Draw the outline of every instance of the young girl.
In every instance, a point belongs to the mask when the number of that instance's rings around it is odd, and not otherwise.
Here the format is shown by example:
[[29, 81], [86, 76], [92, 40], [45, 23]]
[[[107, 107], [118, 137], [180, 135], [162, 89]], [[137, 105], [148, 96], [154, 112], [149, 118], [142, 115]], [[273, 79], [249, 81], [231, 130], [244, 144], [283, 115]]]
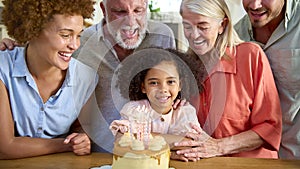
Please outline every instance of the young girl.
[[183, 59], [187, 58], [186, 55], [175, 50], [155, 48], [149, 48], [136, 52], [124, 60], [118, 72], [118, 76], [117, 85], [122, 96], [131, 100], [131, 101], [124, 105], [120, 112], [121, 116], [121, 120], [116, 120], [112, 122], [110, 128], [115, 135], [118, 131], [122, 133], [129, 131], [129, 123], [130, 119], [140, 117], [146, 117], [151, 119], [152, 132], [164, 134], [184, 135], [188, 132], [192, 132], [192, 128], [190, 127], [190, 123], [200, 126], [197, 119], [196, 110], [191, 104], [186, 104], [175, 109], [172, 108], [172, 104], [176, 99], [185, 98], [191, 98], [193, 93], [194, 94], [198, 93], [197, 81], [194, 79], [189, 67], [187, 67]]

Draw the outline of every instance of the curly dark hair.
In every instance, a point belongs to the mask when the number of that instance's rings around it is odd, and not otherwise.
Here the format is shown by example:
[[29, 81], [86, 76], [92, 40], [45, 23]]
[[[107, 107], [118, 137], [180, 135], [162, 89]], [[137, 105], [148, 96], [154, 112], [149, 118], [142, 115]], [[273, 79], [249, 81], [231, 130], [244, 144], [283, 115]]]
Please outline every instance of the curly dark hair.
[[2, 13], [2, 19], [6, 27], [7, 27], [8, 35], [16, 40], [18, 43], [23, 44], [35, 37], [38, 37], [44, 26], [47, 23], [52, 19], [54, 14], [81, 15], [84, 19], [93, 17], [94, 6], [94, 0], [3, 0], [4, 7]]
[[179, 95], [183, 98], [190, 99], [194, 96], [198, 95], [199, 91], [202, 91], [202, 80], [206, 73], [199, 70], [202, 64], [200, 59], [196, 61], [194, 57], [190, 57], [190, 56], [180, 51], [173, 49], [165, 49], [154, 47], [149, 48], [145, 48], [141, 50], [135, 52], [131, 55], [124, 59], [120, 66], [116, 71], [117, 76], [117, 80], [116, 84], [120, 91], [122, 96], [127, 99], [134, 100], [138, 100], [147, 99], [147, 95], [143, 93], [141, 87], [146, 75], [149, 70], [163, 61], [172, 61], [175, 65], [179, 74], [180, 82], [181, 80], [182, 89]]

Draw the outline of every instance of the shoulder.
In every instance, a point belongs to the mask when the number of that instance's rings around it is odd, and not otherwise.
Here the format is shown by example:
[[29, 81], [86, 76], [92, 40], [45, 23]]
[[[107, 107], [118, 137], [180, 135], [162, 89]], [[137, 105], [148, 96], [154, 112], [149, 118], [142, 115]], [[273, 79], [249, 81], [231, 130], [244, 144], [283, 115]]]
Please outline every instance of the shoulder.
[[237, 64], [241, 67], [246, 66], [243, 68], [248, 67], [245, 65], [248, 65], [252, 67], [252, 68], [260, 65], [264, 65], [268, 64], [269, 66], [269, 62], [267, 57], [265, 53], [261, 47], [257, 44], [253, 42], [244, 42], [236, 46], [236, 54]]
[[24, 53], [24, 48], [22, 47], [16, 47], [12, 50], [10, 50], [0, 51], [0, 69], [4, 70], [8, 70], [8, 68], [13, 66], [16, 61], [20, 59], [23, 59]]
[[236, 54], [236, 56], [238, 60], [245, 59], [250, 59], [250, 58], [254, 59], [262, 56], [266, 58], [265, 53], [259, 44], [258, 44], [254, 42], [243, 42], [235, 46]]
[[250, 22], [248, 15], [246, 14], [239, 20], [238, 21], [234, 26], [234, 28], [235, 28], [239, 30], [241, 28], [243, 28], [244, 30], [245, 26], [248, 26], [249, 24], [249, 20]]
[[186, 104], [182, 106], [179, 106], [176, 110], [175, 108], [175, 113], [177, 111], [183, 113], [196, 113], [196, 111], [195, 107], [190, 104]]
[[130, 101], [126, 103], [123, 107], [124, 108], [132, 108], [144, 105], [147, 107], [150, 105], [148, 100], [144, 99], [146, 100], [144, 100]]
[[186, 122], [187, 121], [198, 121], [197, 115], [196, 113], [196, 109], [190, 104], [186, 104], [188, 105], [181, 106], [174, 110], [173, 113], [172, 118], [175, 119], [176, 119], [176, 121]]
[[299, 21], [300, 7], [299, 9], [300, 5], [300, 1], [298, 0], [288, 0], [286, 3], [286, 16], [287, 14], [290, 18], [293, 17], [297, 17]]
[[257, 44], [253, 42], [243, 42], [236, 46], [236, 56], [238, 61], [243, 60], [256, 60], [260, 58], [266, 58], [266, 55], [261, 47]]
[[81, 45], [84, 45], [87, 40], [92, 36], [95, 34], [97, 34], [98, 31], [101, 31], [102, 27], [102, 21], [98, 23], [89, 27], [85, 28], [83, 32], [82, 31], [80, 39]]
[[295, 27], [299, 28], [300, 16], [300, 1], [298, 0], [288, 0], [286, 3], [286, 14], [285, 19], [286, 17], [285, 21], [287, 25], [290, 28], [288, 29], [293, 29]]
[[22, 47], [16, 47], [12, 50], [7, 50], [9, 49], [2, 51], [0, 51], [0, 59], [3, 60], [15, 60], [19, 57], [23, 57], [24, 52], [24, 48]]
[[259, 51], [263, 49], [256, 43], [254, 42], [243, 42], [239, 44], [236, 46], [237, 51], [238, 50], [242, 50], [243, 51], [250, 52], [254, 51], [254, 52], [258, 50], [259, 50]]
[[90, 36], [100, 30], [98, 29], [101, 29], [101, 26], [102, 22], [100, 22], [96, 24], [86, 28], [86, 30], [85, 28], [81, 35], [81, 37], [85, 38], [89, 38]]
[[97, 82], [98, 80], [98, 76], [97, 71], [88, 66], [80, 61], [74, 58], [72, 58], [72, 62], [70, 64], [69, 70], [73, 72], [71, 72], [78, 80], [83, 81], [88, 83], [91, 82]]
[[149, 20], [148, 23], [148, 29], [149, 33], [160, 34], [172, 37], [174, 36], [172, 29], [167, 25], [163, 23], [157, 21]]
[[165, 24], [155, 21], [150, 20], [146, 23], [148, 23], [147, 32], [146, 36], [138, 48], [141, 49], [156, 46], [164, 48], [176, 48], [176, 44], [174, 34], [171, 28]]
[[239, 20], [234, 26], [234, 28], [237, 33], [242, 40], [246, 41], [250, 41], [251, 37], [250, 39], [251, 28], [252, 29], [251, 23], [247, 14]]
[[150, 106], [149, 101], [147, 100], [139, 100], [137, 101], [130, 101], [125, 104], [124, 105], [121, 110], [120, 113], [122, 115], [126, 115], [130, 116], [134, 114], [132, 114], [133, 112], [133, 110], [140, 106], [141, 106], [145, 105], [146, 107], [146, 109], [147, 107], [150, 111], [151, 109], [149, 109]]

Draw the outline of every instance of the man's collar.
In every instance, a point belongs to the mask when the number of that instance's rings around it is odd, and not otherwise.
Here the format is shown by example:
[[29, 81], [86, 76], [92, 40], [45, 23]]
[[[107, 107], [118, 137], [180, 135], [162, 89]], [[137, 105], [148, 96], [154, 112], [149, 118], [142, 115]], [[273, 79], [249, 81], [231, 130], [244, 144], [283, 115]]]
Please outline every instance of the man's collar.
[[287, 24], [290, 20], [292, 18], [293, 6], [297, 6], [299, 4], [296, 4], [300, 2], [299, 1], [297, 2], [294, 0], [286, 0], [285, 9], [285, 27], [287, 27]]

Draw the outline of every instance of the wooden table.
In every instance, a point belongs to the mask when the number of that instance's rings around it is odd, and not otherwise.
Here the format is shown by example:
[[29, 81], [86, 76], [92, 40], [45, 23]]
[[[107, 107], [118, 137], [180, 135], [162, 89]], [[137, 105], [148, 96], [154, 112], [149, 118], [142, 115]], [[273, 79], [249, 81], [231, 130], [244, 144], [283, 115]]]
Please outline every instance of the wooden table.
[[[90, 155], [86, 156], [77, 156], [72, 153], [59, 153], [61, 154], [56, 154], [44, 156], [29, 158], [14, 160], [0, 160], [0, 169], [88, 169], [92, 167], [102, 166], [106, 164], [110, 165], [112, 162], [112, 155], [103, 153], [94, 153]], [[171, 160], [170, 166], [178, 169], [300, 169], [300, 160], [285, 160], [263, 159], [244, 158], [224, 157], [214, 157], [216, 158], [202, 159], [197, 162], [187, 162], [175, 161]]]

